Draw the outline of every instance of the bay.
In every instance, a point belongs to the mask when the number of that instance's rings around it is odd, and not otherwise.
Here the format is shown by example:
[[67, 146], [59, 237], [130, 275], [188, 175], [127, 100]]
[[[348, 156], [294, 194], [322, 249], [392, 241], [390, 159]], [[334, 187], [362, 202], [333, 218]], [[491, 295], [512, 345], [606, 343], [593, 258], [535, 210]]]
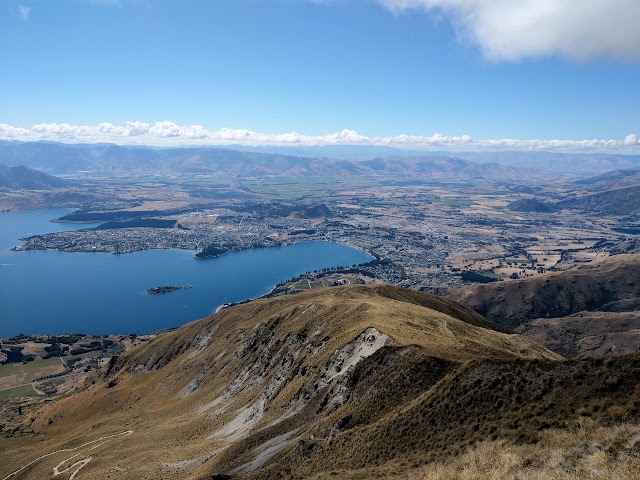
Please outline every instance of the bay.
[[[306, 242], [280, 247], [256, 249], [227, 254], [214, 259], [197, 260], [193, 258], [195, 252], [182, 250], [150, 250], [121, 255], [102, 253], [73, 253], [53, 251], [31, 251], [13, 252], [11, 248], [22, 243], [17, 239], [30, 235], [84, 228], [94, 226], [51, 223], [50, 220], [64, 215], [69, 210], [35, 210], [0, 214], [0, 337], [37, 333], [49, 334], [72, 333], [98, 334], [119, 333], [148, 333], [174, 327], [211, 314], [221, 304], [241, 301], [267, 294], [275, 284], [306, 272], [331, 267], [364, 263], [372, 259], [365, 251], [329, 242]], [[162, 295], [148, 295], [146, 289], [163, 285], [176, 286], [189, 285], [193, 288]]]

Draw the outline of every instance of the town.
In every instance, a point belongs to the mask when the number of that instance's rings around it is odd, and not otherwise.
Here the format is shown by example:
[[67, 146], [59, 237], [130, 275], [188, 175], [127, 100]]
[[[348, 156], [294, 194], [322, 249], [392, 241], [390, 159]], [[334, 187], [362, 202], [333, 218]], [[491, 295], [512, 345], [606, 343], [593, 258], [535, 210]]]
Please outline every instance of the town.
[[[386, 186], [375, 180], [368, 184], [361, 182], [348, 186], [340, 183], [297, 199], [269, 199], [260, 182], [251, 183], [253, 199], [220, 200], [189, 197], [189, 188], [175, 186], [183, 191], [180, 204], [164, 201], [162, 209], [153, 210], [153, 201], [109, 211], [109, 218], [154, 218], [149, 226], [117, 221], [91, 228], [32, 236], [14, 250], [35, 250], [52, 249], [69, 252], [102, 252], [122, 254], [151, 249], [191, 249], [199, 259], [249, 249], [284, 245], [305, 241], [330, 241], [363, 249], [380, 261], [368, 266], [366, 274], [392, 284], [431, 290], [473, 282], [488, 282], [539, 275], [614, 253], [627, 237], [616, 230], [617, 218], [604, 215], [598, 216], [566, 209], [552, 212], [515, 211], [508, 208], [511, 203], [533, 195], [519, 193], [506, 184], [435, 183], [429, 182], [400, 186]], [[545, 185], [538, 192], [554, 197], [554, 190], [562, 187]], [[273, 195], [275, 180], [270, 180], [269, 195]], [[135, 192], [135, 185], [123, 185], [123, 189]], [[153, 195], [153, 189], [144, 188], [145, 196]], [[246, 182], [240, 185], [245, 196], [248, 188]], [[164, 187], [156, 192], [158, 197], [166, 193]], [[98, 212], [101, 206], [97, 204], [91, 208]], [[291, 184], [282, 180], [282, 189]], [[159, 227], [154, 225], [163, 221], [168, 223]]]

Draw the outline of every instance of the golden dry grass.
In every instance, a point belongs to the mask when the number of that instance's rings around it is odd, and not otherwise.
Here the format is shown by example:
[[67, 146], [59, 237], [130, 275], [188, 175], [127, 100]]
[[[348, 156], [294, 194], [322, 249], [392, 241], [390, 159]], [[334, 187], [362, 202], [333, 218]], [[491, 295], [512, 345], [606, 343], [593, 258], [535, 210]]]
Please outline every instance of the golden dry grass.
[[640, 425], [628, 423], [603, 426], [584, 418], [579, 424], [569, 429], [551, 429], [542, 433], [540, 441], [535, 444], [516, 444], [504, 440], [480, 442], [459, 456], [417, 467], [406, 461], [392, 461], [375, 469], [369, 468], [357, 470], [336, 470], [309, 476], [313, 480], [325, 480], [338, 478], [342, 480], [362, 480], [372, 478], [383, 478], [393, 480], [625, 480], [640, 479]]
[[431, 464], [401, 477], [412, 480], [517, 480], [635, 480], [640, 478], [640, 426], [635, 424], [624, 424], [608, 427], [600, 426], [590, 421], [583, 421], [578, 427], [568, 430], [550, 430], [543, 433], [539, 442], [534, 445], [515, 445], [504, 442], [483, 442], [464, 454], [447, 462]]

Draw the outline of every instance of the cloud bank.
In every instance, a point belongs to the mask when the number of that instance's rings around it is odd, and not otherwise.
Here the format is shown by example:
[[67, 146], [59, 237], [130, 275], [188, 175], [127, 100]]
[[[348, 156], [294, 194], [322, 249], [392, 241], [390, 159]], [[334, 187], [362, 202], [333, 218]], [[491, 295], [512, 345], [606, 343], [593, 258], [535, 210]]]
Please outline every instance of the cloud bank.
[[492, 60], [507, 61], [550, 56], [559, 56], [583, 62], [593, 58], [604, 58], [626, 61], [640, 61], [640, 1], [636, 0], [391, 0], [377, 0], [383, 5], [395, 13], [417, 9], [435, 13], [450, 19], [457, 29], [461, 40], [478, 46], [485, 57]]
[[41, 123], [28, 128], [15, 127], [7, 124], [0, 124], [0, 140], [11, 141], [53, 141], [65, 143], [110, 143], [126, 145], [175, 146], [205, 146], [228, 145], [263, 146], [317, 146], [340, 145], [383, 146], [411, 149], [481, 150], [511, 150], [600, 151], [640, 153], [640, 144], [637, 134], [629, 134], [623, 139], [548, 140], [540, 139], [474, 139], [468, 135], [448, 136], [438, 133], [431, 135], [404, 135], [372, 137], [347, 129], [323, 135], [307, 135], [294, 132], [278, 134], [268, 134], [242, 129], [223, 129], [212, 131], [198, 125], [185, 126], [166, 121], [151, 124], [137, 121], [118, 125], [105, 122], [96, 126], [74, 125], [63, 123]]

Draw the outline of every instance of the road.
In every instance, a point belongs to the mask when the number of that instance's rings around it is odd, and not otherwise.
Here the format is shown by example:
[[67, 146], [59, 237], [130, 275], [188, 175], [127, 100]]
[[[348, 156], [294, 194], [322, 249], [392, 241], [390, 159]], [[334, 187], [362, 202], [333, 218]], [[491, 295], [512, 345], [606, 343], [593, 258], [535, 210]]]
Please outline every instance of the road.
[[[59, 453], [75, 451], [87, 446], [101, 442], [103, 442], [88, 449], [92, 450], [106, 443], [116, 437], [132, 435], [133, 430], [128, 430], [126, 431], [101, 437], [95, 440], [83, 444], [73, 448], [57, 450], [41, 456], [30, 462], [3, 478], [3, 480], [7, 480], [23, 471], [23, 470], [45, 458]], [[77, 473], [93, 459], [89, 456], [76, 462], [67, 468], [60, 470], [64, 464], [80, 455], [80, 452], [64, 460], [54, 467], [52, 475], [57, 476], [76, 468], [69, 478], [69, 480], [74, 480]]]

